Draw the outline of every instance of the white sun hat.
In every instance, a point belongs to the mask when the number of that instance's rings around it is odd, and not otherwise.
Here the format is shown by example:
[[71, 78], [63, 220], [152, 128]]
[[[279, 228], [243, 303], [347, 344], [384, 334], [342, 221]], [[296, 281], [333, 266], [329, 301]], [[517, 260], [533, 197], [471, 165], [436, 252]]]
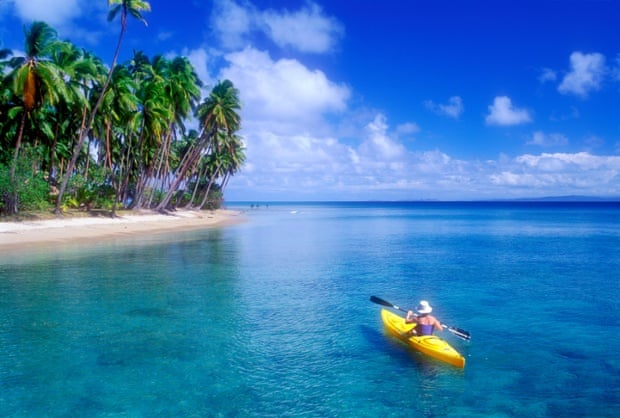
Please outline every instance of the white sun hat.
[[418, 314], [428, 314], [432, 312], [432, 308], [428, 302], [429, 301], [423, 300], [421, 301], [420, 301], [418, 306], [417, 306], [416, 310]]

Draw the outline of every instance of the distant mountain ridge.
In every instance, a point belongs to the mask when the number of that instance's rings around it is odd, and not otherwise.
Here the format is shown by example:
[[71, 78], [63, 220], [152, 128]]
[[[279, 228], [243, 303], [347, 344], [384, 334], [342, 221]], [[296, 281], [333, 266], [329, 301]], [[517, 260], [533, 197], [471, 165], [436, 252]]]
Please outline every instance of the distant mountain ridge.
[[566, 196], [551, 196], [531, 198], [524, 198], [508, 199], [515, 201], [537, 201], [562, 202], [620, 202], [620, 196], [612, 197], [589, 196], [577, 195], [568, 195]]

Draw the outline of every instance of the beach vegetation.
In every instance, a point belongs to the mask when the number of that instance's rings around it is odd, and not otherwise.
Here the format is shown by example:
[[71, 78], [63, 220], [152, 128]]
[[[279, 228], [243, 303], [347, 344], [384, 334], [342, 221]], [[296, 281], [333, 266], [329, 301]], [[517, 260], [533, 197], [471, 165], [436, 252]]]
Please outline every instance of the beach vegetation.
[[11, 205], [17, 205], [25, 211], [38, 211], [46, 209], [50, 206], [48, 184], [42, 172], [37, 170], [32, 157], [24, 153], [17, 160], [15, 167], [4, 166], [0, 166], [0, 214], [9, 214]]
[[[120, 18], [120, 31], [112, 62], [109, 67], [98, 57], [69, 41], [59, 40], [56, 31], [45, 22], [34, 22], [25, 29], [25, 47], [23, 56], [13, 56], [10, 50], [0, 50], [0, 158], [2, 213], [12, 215], [37, 206], [61, 215], [68, 207], [86, 210], [107, 209], [114, 216], [117, 210], [136, 209], [173, 210], [180, 207], [195, 209], [216, 208], [221, 204], [228, 181], [242, 166], [245, 159], [243, 139], [237, 134], [241, 126], [239, 92], [230, 80], [219, 81], [210, 89], [203, 84], [187, 57], [148, 56], [138, 49], [128, 61], [118, 63], [123, 38], [130, 16], [145, 24], [144, 13], [150, 11], [150, 3], [139, 0], [110, 0], [109, 20]], [[26, 177], [31, 187], [36, 178], [37, 186], [27, 197], [22, 187]], [[30, 171], [20, 165], [23, 156]]]

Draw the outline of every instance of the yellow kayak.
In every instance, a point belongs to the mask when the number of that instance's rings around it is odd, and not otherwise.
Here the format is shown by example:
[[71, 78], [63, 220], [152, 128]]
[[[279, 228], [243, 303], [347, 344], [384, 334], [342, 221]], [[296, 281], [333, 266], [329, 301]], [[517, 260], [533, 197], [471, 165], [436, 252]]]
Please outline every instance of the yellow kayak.
[[412, 325], [406, 323], [404, 318], [386, 309], [381, 309], [381, 316], [385, 326], [392, 334], [408, 344], [411, 348], [437, 359], [460, 368], [464, 368], [465, 364], [465, 358], [453, 348], [444, 340], [436, 336], [412, 336], [406, 333], [412, 328]]

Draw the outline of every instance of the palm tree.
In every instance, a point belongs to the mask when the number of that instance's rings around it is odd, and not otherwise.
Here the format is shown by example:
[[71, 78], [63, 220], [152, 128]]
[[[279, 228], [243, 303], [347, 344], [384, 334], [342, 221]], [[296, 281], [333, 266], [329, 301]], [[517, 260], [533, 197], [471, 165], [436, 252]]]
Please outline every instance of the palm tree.
[[4, 155], [12, 148], [12, 139], [16, 136], [10, 132], [16, 125], [9, 120], [10, 117], [14, 119], [15, 115], [11, 115], [9, 111], [14, 103], [15, 96], [13, 91], [12, 84], [10, 77], [4, 76], [6, 67], [7, 69], [10, 63], [9, 59], [12, 55], [12, 51], [8, 49], [0, 49], [0, 136], [0, 164], [9, 158]]
[[225, 80], [215, 85], [210, 94], [198, 108], [197, 112], [202, 128], [202, 132], [197, 142], [185, 155], [175, 174], [175, 178], [165, 196], [156, 209], [163, 210], [167, 207], [173, 194], [181, 184], [198, 164], [200, 160], [212, 150], [214, 141], [219, 131], [223, 131], [230, 136], [240, 128], [240, 118], [237, 112], [240, 107], [239, 93], [231, 81]]
[[66, 174], [61, 185], [57, 199], [55, 211], [57, 215], [61, 215], [61, 210], [62, 198], [68, 182], [80, 152], [84, 140], [92, 125], [97, 112], [109, 84], [120, 53], [120, 49], [127, 26], [127, 17], [129, 14], [147, 25], [146, 21], [142, 16], [142, 12], [151, 10], [149, 2], [141, 0], [108, 0], [108, 4], [113, 8], [109, 11], [108, 20], [111, 21], [120, 13], [121, 18], [121, 28], [110, 70], [101, 90], [100, 96], [92, 109], [86, 126], [80, 132], [78, 140], [71, 160], [68, 165]]
[[242, 138], [236, 135], [233, 135], [229, 142], [227, 157], [224, 165], [222, 168], [223, 179], [221, 185], [221, 190], [223, 191], [231, 177], [240, 170], [246, 159], [245, 150], [243, 143]]
[[205, 192], [199, 208], [203, 209], [208, 202], [211, 189], [218, 178], [222, 178], [220, 185], [220, 190], [224, 189], [227, 179], [239, 169], [245, 159], [245, 155], [243, 149], [242, 141], [240, 137], [234, 134], [227, 135], [225, 132], [219, 132], [217, 136], [217, 142], [214, 146], [211, 156], [211, 175]]
[[[62, 72], [67, 91], [66, 99], [59, 102], [55, 109], [56, 125], [52, 143], [49, 150], [50, 173], [49, 180], [62, 177], [63, 168], [59, 167], [57, 178], [52, 171], [55, 169], [56, 151], [59, 139], [68, 139], [73, 138], [73, 133], [81, 129], [85, 122], [85, 118], [90, 107], [89, 98], [91, 92], [95, 91], [102, 73], [103, 64], [91, 54], [68, 42], [59, 42], [52, 52], [52, 60]], [[62, 148], [71, 148], [72, 144], [67, 142]]]
[[14, 69], [10, 76], [13, 82], [13, 90], [15, 95], [22, 98], [22, 103], [14, 108], [13, 112], [21, 111], [21, 119], [15, 146], [13, 160], [10, 171], [10, 181], [13, 188], [13, 199], [8, 209], [8, 213], [17, 213], [17, 191], [15, 183], [15, 173], [27, 118], [32, 112], [46, 103], [54, 104], [65, 95], [65, 86], [59, 69], [49, 58], [51, 52], [58, 44], [56, 31], [44, 22], [37, 21], [33, 23], [25, 33], [25, 56], [12, 58], [11, 63]]
[[143, 203], [144, 191], [152, 175], [155, 162], [172, 117], [172, 107], [166, 93], [167, 82], [165, 78], [156, 73], [152, 70], [152, 77], [138, 81], [139, 88], [137, 94], [141, 102], [140, 114], [141, 118], [141, 124], [140, 135], [137, 152], [138, 162], [138, 168], [134, 201], [134, 207], [141, 207]]
[[209, 96], [203, 103], [198, 110], [198, 116], [202, 125], [208, 130], [218, 131], [223, 130], [230, 134], [236, 132], [240, 127], [240, 117], [237, 112], [240, 108], [239, 92], [230, 80], [225, 80], [215, 85]]
[[102, 142], [99, 147], [101, 164], [109, 171], [108, 178], [115, 195], [112, 207], [112, 216], [116, 215], [116, 207], [121, 195], [120, 181], [123, 175], [124, 165], [123, 139], [125, 130], [120, 128], [130, 126], [130, 122], [137, 112], [139, 103], [135, 93], [136, 85], [126, 66], [120, 65], [115, 68], [111, 82], [111, 87], [106, 91], [104, 99], [101, 105], [101, 117], [97, 118], [94, 129]]
[[[169, 107], [170, 115], [167, 128], [162, 136], [153, 170], [149, 175], [149, 180], [154, 184], [163, 183], [169, 171], [172, 140], [178, 129], [181, 136], [185, 130], [184, 120], [191, 115], [197, 104], [200, 97], [200, 88], [202, 84], [195, 72], [193, 67], [185, 57], [177, 57], [170, 61], [159, 55], [153, 61], [153, 70], [163, 81], [165, 101]], [[149, 207], [153, 197], [152, 192], [149, 201]]]

